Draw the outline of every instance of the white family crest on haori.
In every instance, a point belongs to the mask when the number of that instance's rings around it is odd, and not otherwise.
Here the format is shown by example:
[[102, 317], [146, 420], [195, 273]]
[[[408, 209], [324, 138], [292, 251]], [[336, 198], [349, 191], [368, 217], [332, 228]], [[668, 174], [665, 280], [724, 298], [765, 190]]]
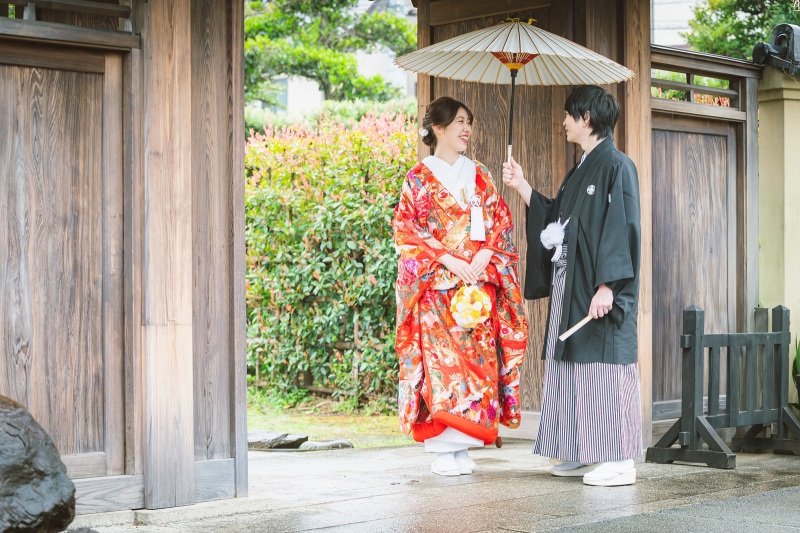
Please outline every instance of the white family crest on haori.
[[595, 192], [595, 186], [593, 185], [589, 185], [589, 186], [587, 189], [587, 194], [589, 195], [593, 195]]

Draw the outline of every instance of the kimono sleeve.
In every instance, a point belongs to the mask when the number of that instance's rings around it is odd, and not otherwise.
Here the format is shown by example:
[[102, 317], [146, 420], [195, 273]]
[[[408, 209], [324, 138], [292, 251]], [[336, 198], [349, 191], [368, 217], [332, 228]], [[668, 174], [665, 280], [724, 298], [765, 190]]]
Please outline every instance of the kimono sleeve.
[[527, 210], [526, 229], [527, 248], [526, 259], [526, 274], [524, 282], [524, 298], [533, 300], [550, 296], [550, 289], [552, 270], [551, 256], [541, 243], [540, 236], [547, 224], [553, 204], [553, 200], [543, 195], [537, 191], [533, 189]]
[[423, 226], [432, 207], [430, 197], [421, 185], [411, 186], [411, 173], [404, 183], [401, 194], [400, 200], [394, 211], [394, 237], [396, 249], [399, 255], [398, 274], [397, 280], [399, 285], [414, 286], [422, 278], [435, 269], [438, 264], [436, 259], [450, 251]]
[[616, 326], [620, 327], [629, 313], [637, 311], [632, 307], [635, 303], [639, 285], [633, 282], [638, 275], [640, 256], [640, 214], [637, 173], [632, 163], [622, 163], [616, 169], [608, 195], [608, 207], [603, 225], [597, 257], [594, 283], [596, 288], [603, 284], [609, 286], [614, 294], [614, 305], [610, 315]]

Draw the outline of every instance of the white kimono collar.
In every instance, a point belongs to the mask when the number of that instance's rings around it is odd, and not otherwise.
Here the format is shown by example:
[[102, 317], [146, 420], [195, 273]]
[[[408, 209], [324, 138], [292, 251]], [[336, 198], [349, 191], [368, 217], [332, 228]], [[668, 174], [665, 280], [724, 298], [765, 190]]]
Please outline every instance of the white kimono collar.
[[434, 176], [450, 193], [455, 199], [462, 209], [466, 209], [470, 199], [475, 193], [476, 167], [475, 162], [460, 154], [454, 164], [450, 165], [443, 160], [435, 156], [428, 156], [423, 159], [422, 163], [431, 171]]

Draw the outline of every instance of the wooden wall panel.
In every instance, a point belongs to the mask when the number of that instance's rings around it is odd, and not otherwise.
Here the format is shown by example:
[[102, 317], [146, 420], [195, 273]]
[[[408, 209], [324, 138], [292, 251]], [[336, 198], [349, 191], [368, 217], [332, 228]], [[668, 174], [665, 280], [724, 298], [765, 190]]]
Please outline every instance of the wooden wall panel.
[[735, 136], [731, 125], [709, 126], [707, 132], [695, 125], [697, 132], [686, 132], [692, 125], [672, 122], [675, 132], [664, 122], [656, 122], [659, 128], [653, 131], [653, 402], [680, 400], [681, 382], [681, 352], [678, 342], [682, 326], [682, 310], [693, 303], [706, 310], [706, 330], [710, 332], [736, 331], [735, 271], [736, 262], [735, 237], [736, 219], [734, 198], [735, 170]]
[[192, 105], [191, 1], [187, 0], [152, 0], [146, 4], [142, 29], [144, 48], [143, 66], [144, 90], [143, 162], [142, 307], [143, 312], [142, 345], [144, 392], [144, 445], [145, 503], [148, 508], [170, 507], [189, 504], [194, 501], [193, 318], [192, 296], [193, 292], [192, 157]]
[[[495, 85], [471, 83], [435, 78], [433, 98], [446, 95], [459, 99], [469, 106], [475, 115], [475, 127], [467, 155], [481, 161], [489, 168], [502, 195], [510, 207], [515, 225], [514, 241], [523, 259], [527, 249], [524, 225], [526, 211], [524, 202], [514, 190], [506, 190], [501, 178], [502, 162], [506, 158], [510, 85]], [[541, 133], [559, 131], [561, 116], [553, 117], [552, 89], [547, 87], [518, 86], [515, 95], [514, 138], [514, 155], [525, 170], [527, 178], [535, 189], [548, 193], [556, 190], [563, 176], [554, 177], [550, 163], [553, 143], [563, 141], [563, 133], [560, 140]], [[543, 365], [540, 357], [546, 322], [547, 304], [547, 299], [526, 302], [526, 311], [530, 324], [529, 343], [521, 379], [522, 406], [524, 411], [539, 411], [541, 403]], [[550, 8], [544, 8], [466, 21], [433, 28], [433, 43], [501, 22], [511, 16], [522, 19], [535, 18], [539, 27], [550, 30]], [[525, 264], [523, 260], [519, 266], [520, 277], [524, 280]]]
[[195, 81], [192, 85], [192, 120], [191, 127], [193, 150], [192, 169], [194, 282], [193, 287], [194, 363], [195, 461], [232, 457], [231, 440], [232, 378], [228, 362], [231, 355], [231, 290], [232, 276], [231, 247], [231, 178], [228, 160], [230, 137], [230, 122], [228, 114], [228, 64], [226, 41], [229, 37], [229, 27], [219, 22], [226, 18], [226, 3], [213, 0], [199, 0], [192, 4], [192, 76]]
[[103, 280], [102, 169], [101, 165], [103, 90], [102, 75], [32, 68], [0, 66], [1, 116], [11, 118], [4, 121], [0, 177], [0, 280], [0, 353], [0, 392], [24, 403], [52, 437], [61, 453], [72, 454], [104, 450]]

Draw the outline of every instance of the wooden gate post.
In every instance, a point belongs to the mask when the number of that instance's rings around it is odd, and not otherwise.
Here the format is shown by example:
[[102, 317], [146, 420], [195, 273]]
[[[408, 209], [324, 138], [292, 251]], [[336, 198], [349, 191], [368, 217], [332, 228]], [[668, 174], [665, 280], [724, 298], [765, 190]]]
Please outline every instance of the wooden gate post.
[[703, 415], [703, 382], [704, 368], [703, 361], [704, 311], [698, 307], [693, 305], [683, 312], [683, 334], [681, 338], [682, 358], [682, 372], [684, 377], [682, 390], [681, 429], [678, 438], [679, 445], [693, 450], [698, 448], [697, 418]]
[[772, 331], [781, 333], [781, 340], [778, 357], [775, 365], [778, 370], [777, 375], [779, 386], [779, 404], [778, 439], [787, 439], [787, 428], [792, 428], [798, 430], [793, 432], [796, 438], [800, 438], [800, 430], [797, 426], [797, 421], [788, 408], [788, 383], [786, 378], [790, 375], [789, 368], [789, 354], [791, 343], [789, 316], [789, 310], [784, 306], [776, 306], [772, 311]]
[[144, 457], [145, 507], [152, 509], [181, 506], [195, 503], [193, 325], [193, 250], [192, 151], [190, 130], [192, 123], [192, 79], [191, 4], [189, 0], [159, 0], [147, 2], [141, 31], [149, 46], [145, 51], [143, 79], [145, 117], [171, 117], [164, 121], [148, 123], [144, 130], [143, 179], [143, 206], [142, 347], [144, 386]]

